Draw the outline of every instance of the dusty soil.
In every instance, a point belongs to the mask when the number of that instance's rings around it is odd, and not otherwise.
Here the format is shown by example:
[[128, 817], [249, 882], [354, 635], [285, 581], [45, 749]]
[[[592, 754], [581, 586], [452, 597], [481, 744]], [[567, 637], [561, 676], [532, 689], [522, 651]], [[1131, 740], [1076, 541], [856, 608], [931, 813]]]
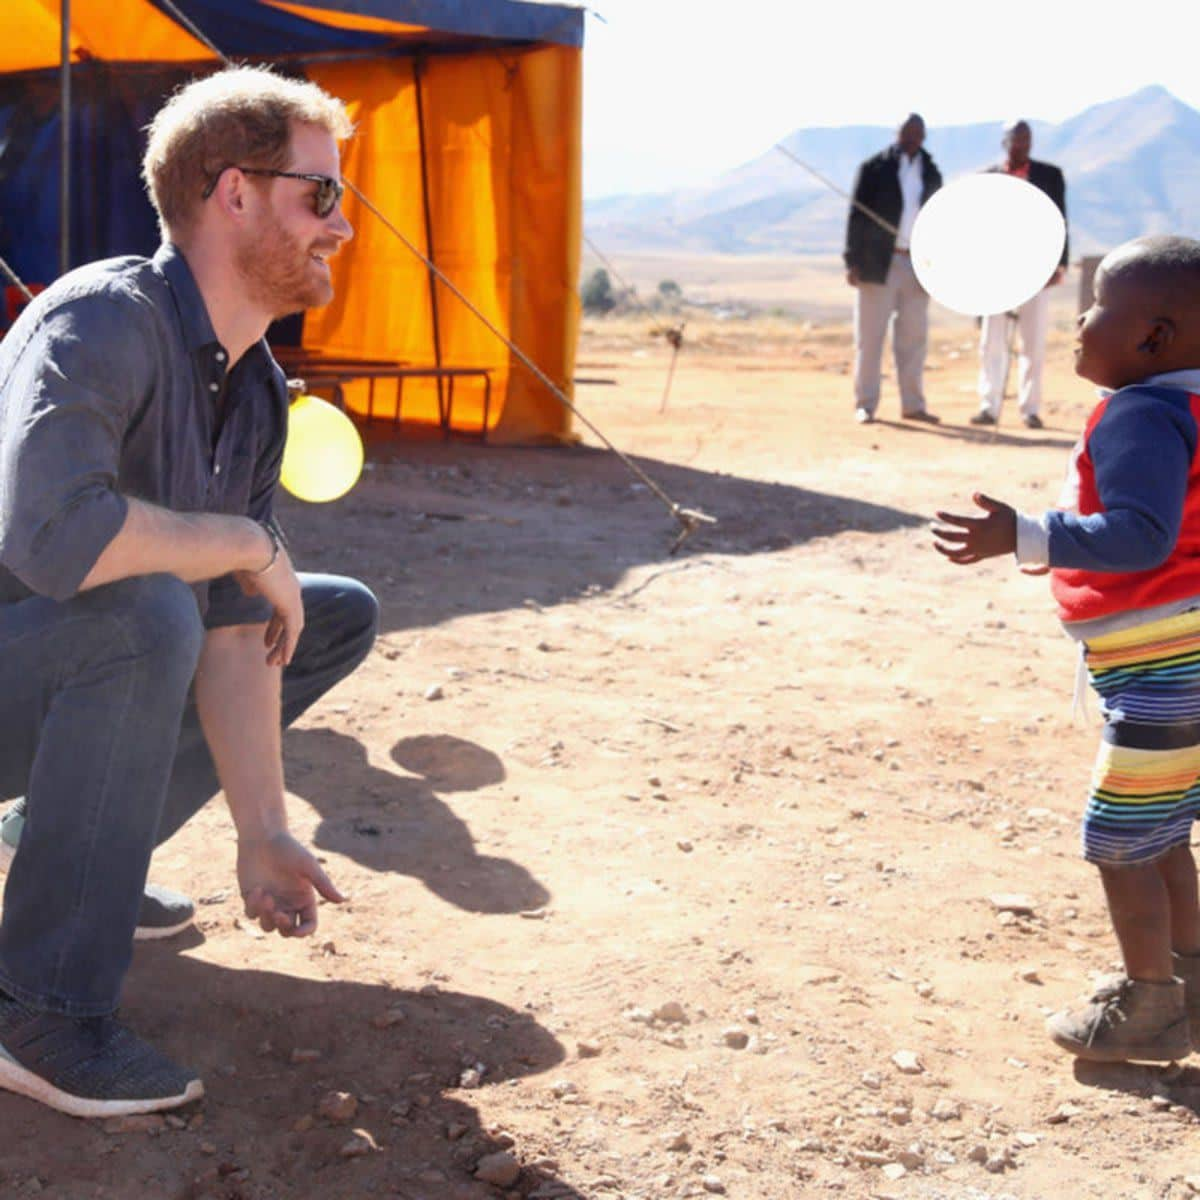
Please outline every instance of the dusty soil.
[[[323, 909], [319, 934], [303, 943], [260, 937], [239, 915], [230, 820], [216, 802], [157, 857], [152, 874], [200, 899], [198, 930], [178, 943], [138, 948], [123, 1011], [139, 1031], [203, 1072], [209, 1094], [194, 1111], [137, 1126], [80, 1123], [0, 1095], [0, 1196], [170, 1200], [464, 1200], [497, 1196], [643, 1200], [714, 1194], [749, 1200], [836, 1196], [916, 1198], [1185, 1197], [1197, 1160], [1200, 1069], [1078, 1068], [1044, 1038], [1042, 1019], [1115, 959], [1097, 881], [1077, 856], [1077, 820], [1096, 737], [1095, 718], [1071, 720], [1072, 649], [1055, 624], [1044, 583], [996, 562], [968, 572], [945, 565], [929, 548], [927, 517], [981, 485], [1025, 507], [1048, 504], [1089, 400], [1057, 333], [1044, 432], [1026, 432], [1011, 406], [998, 433], [971, 428], [974, 346], [958, 324], [934, 336], [927, 393], [943, 427], [902, 425], [890, 379], [878, 425], [850, 421], [847, 327], [764, 321], [693, 326], [662, 415], [668, 349], [636, 321], [587, 328], [579, 365], [579, 405], [676, 500], [720, 518], [671, 557], [674, 523], [615, 457], [593, 448], [526, 450], [374, 439], [371, 469], [348, 499], [326, 508], [284, 506], [301, 564], [361, 576], [381, 596], [384, 629], [373, 657], [286, 738], [294, 827], [316, 845], [352, 902]], [[503, 1150], [515, 1159], [507, 1189], [476, 1177], [481, 1158]], [[1024, 914], [998, 912], [994, 896], [1023, 894]]]

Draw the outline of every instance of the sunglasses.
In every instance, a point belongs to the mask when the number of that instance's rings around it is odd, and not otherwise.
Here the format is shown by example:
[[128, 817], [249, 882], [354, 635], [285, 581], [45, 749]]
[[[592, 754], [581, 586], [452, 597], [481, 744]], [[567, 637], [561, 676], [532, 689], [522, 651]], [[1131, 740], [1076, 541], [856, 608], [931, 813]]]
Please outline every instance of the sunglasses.
[[327, 218], [339, 204], [345, 191], [344, 185], [341, 181], [325, 175], [313, 173], [301, 173], [272, 169], [245, 167], [232, 164], [221, 169], [212, 179], [202, 194], [201, 199], [206, 200], [211, 196], [223, 171], [232, 168], [240, 170], [243, 174], [272, 177], [289, 178], [315, 183], [317, 187], [312, 197], [314, 211], [316, 216], [321, 219]]

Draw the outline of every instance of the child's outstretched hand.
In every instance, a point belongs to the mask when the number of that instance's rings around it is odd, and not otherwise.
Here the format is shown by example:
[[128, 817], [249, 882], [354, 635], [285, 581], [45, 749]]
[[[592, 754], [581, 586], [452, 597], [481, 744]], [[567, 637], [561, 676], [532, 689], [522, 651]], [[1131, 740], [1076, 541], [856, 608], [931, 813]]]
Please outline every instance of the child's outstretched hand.
[[981, 493], [975, 493], [973, 499], [978, 506], [986, 511], [986, 516], [978, 517], [967, 516], [938, 511], [935, 518], [942, 524], [932, 527], [935, 549], [953, 562], [962, 565], [969, 565], [987, 558], [1016, 552], [1016, 516], [1013, 508]]

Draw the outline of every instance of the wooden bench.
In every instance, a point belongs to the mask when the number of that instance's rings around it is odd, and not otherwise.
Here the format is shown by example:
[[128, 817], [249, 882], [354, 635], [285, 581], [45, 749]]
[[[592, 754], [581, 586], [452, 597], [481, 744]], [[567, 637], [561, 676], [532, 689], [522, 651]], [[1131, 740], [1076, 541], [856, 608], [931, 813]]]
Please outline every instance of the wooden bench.
[[[311, 388], [328, 388], [339, 407], [345, 409], [344, 388], [349, 383], [364, 381], [368, 383], [367, 421], [375, 420], [375, 385], [378, 380], [396, 380], [396, 402], [393, 420], [396, 425], [401, 423], [404, 379], [430, 378], [438, 381], [439, 425], [445, 438], [449, 439], [453, 430], [453, 406], [456, 380], [479, 379], [483, 386], [483, 407], [481, 424], [477, 437], [486, 442], [490, 415], [491, 395], [490, 367], [417, 366], [405, 362], [309, 354], [292, 348], [279, 348], [274, 353], [288, 374], [296, 374]], [[440, 385], [443, 380], [448, 385], [443, 389]]]

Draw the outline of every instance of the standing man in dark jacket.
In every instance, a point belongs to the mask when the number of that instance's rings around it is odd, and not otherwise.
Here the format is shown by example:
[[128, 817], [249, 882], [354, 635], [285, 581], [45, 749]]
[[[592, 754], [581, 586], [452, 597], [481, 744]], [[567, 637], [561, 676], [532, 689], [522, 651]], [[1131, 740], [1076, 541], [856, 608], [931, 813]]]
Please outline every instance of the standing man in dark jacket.
[[896, 143], [861, 164], [856, 178], [847, 227], [845, 258], [848, 283], [856, 289], [854, 312], [855, 362], [854, 387], [857, 422], [873, 422], [879, 400], [883, 346], [889, 323], [893, 324], [893, 345], [901, 403], [902, 418], [934, 424], [940, 420], [926, 410], [922, 378], [926, 351], [928, 296], [914, 274], [908, 246], [917, 212], [942, 184], [940, 171], [924, 147], [925, 125], [921, 116], [910, 113], [898, 130]]
[[[1008, 372], [1010, 350], [1008, 340], [1010, 320], [1015, 320], [1021, 345], [1018, 363], [1019, 408], [1024, 424], [1030, 429], [1040, 429], [1044, 426], [1039, 414], [1041, 399], [1041, 382], [1049, 317], [1049, 288], [1062, 281], [1068, 262], [1068, 242], [1065, 238], [1060, 262], [1043, 288], [1016, 311], [983, 317], [980, 339], [980, 410], [970, 419], [973, 425], [996, 425], [999, 419]], [[1006, 154], [1005, 161], [988, 169], [1022, 178], [1047, 194], [1066, 219], [1065, 182], [1062, 171], [1055, 165], [1031, 159], [1032, 133], [1027, 120], [1017, 120], [1005, 125], [1002, 141]]]

